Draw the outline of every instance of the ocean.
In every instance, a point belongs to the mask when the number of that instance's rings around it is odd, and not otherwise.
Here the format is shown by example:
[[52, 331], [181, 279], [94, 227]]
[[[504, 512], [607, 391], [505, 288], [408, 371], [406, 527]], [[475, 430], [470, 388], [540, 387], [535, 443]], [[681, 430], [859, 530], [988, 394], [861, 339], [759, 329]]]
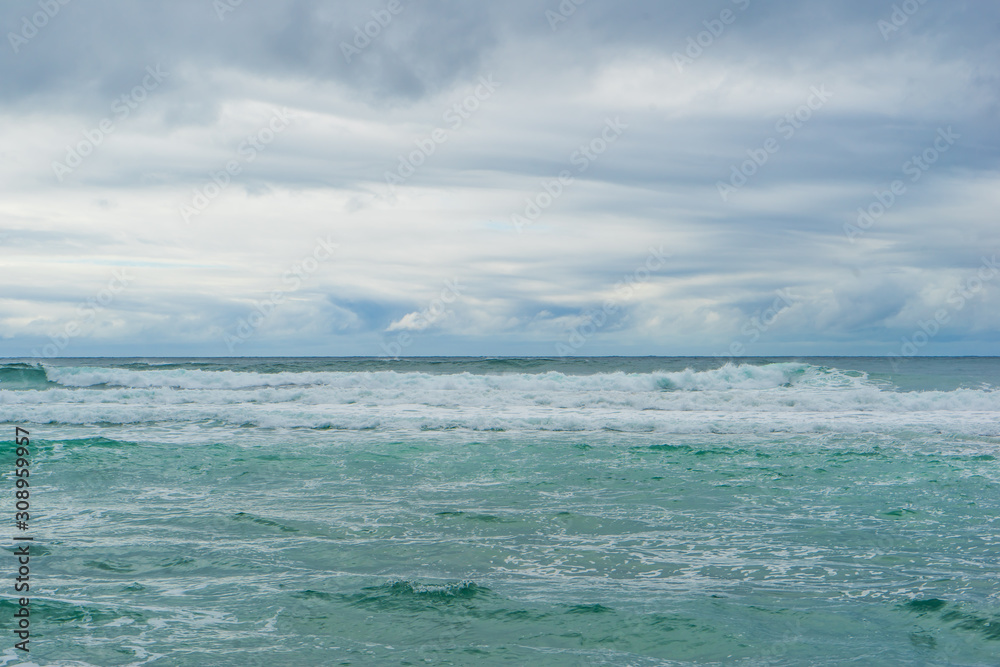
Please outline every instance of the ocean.
[[30, 654], [15, 648], [15, 541], [3, 553], [0, 665], [636, 665], [1000, 665], [1000, 358], [819, 359], [594, 358], [248, 359], [69, 359], [0, 361], [0, 418], [4, 436], [2, 508], [15, 537], [15, 427], [30, 431]]

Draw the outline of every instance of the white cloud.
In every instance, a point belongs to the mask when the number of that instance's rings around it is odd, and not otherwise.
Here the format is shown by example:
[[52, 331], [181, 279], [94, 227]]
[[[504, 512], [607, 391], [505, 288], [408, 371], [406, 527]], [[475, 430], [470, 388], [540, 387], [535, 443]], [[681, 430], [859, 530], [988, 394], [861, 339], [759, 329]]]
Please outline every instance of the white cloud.
[[[795, 337], [828, 346], [856, 344], [870, 353], [940, 301], [942, 291], [998, 244], [994, 213], [998, 206], [995, 46], [977, 27], [987, 19], [958, 12], [955, 27], [881, 40], [870, 7], [850, 3], [833, 7], [821, 23], [788, 4], [782, 34], [765, 14], [746, 13], [702, 59], [679, 73], [670, 55], [710, 13], [688, 3], [649, 3], [643, 22], [610, 3], [591, 0], [555, 36], [532, 4], [511, 2], [503, 13], [485, 7], [456, 9], [455, 23], [441, 23], [432, 9], [412, 7], [350, 68], [335, 47], [351, 22], [312, 3], [299, 3], [306, 19], [315, 11], [320, 23], [293, 18], [288, 5], [242, 6], [223, 26], [195, 3], [179, 2], [150, 16], [65, 13], [21, 53], [0, 66], [9, 83], [0, 94], [0, 232], [5, 270], [0, 276], [0, 354], [22, 356], [71, 322], [78, 302], [98, 293], [116, 267], [130, 267], [137, 279], [72, 345], [78, 353], [115, 352], [117, 343], [158, 353], [224, 353], [222, 338], [254, 303], [281, 286], [286, 269], [309, 252], [317, 237], [333, 237], [343, 251], [319, 268], [239, 352], [250, 354], [336, 353], [377, 354], [380, 335], [420, 331], [412, 353], [502, 353], [514, 343], [545, 355], [645, 257], [649, 245], [668, 247], [671, 264], [643, 285], [620, 318], [592, 338], [583, 352], [706, 353], [728, 344], [777, 289], [791, 288], [802, 300], [761, 337], [761, 355]], [[963, 138], [877, 225], [851, 245], [842, 227], [942, 125], [954, 125]], [[161, 62], [172, 75], [62, 183], [55, 179], [51, 163], [107, 114], [112, 100], [132, 86], [146, 63]], [[715, 185], [819, 85], [827, 85], [835, 97], [727, 202], [720, 201]], [[188, 225], [178, 209], [283, 107], [298, 116]], [[444, 114], [491, 72], [502, 85], [441, 142], [406, 183], [390, 194], [383, 176], [437, 128], [448, 128]], [[564, 169], [575, 179], [520, 235], [510, 221]], [[630, 128], [581, 172], [572, 155], [618, 115]], [[993, 326], [991, 284], [953, 321], [956, 337]], [[101, 34], [115, 27], [128, 38], [115, 55], [91, 53], [85, 26]], [[466, 286], [444, 313], [428, 318], [427, 309], [448, 279]], [[278, 41], [273, 31], [281, 23], [289, 32]]]

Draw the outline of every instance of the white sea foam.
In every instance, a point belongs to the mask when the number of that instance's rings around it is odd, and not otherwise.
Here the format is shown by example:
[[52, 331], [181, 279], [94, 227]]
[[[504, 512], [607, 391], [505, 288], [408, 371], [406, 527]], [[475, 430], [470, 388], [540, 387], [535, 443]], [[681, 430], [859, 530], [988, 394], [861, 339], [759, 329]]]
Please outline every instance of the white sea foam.
[[371, 389], [438, 390], [506, 389], [516, 391], [548, 390], [553, 391], [615, 391], [636, 392], [662, 390], [687, 391], [728, 390], [732, 389], [757, 390], [796, 386], [811, 386], [835, 388], [859, 386], [867, 380], [862, 373], [849, 374], [835, 369], [824, 369], [800, 363], [780, 363], [761, 366], [728, 364], [715, 370], [629, 374], [621, 372], [584, 375], [567, 375], [557, 372], [533, 374], [517, 373], [490, 375], [464, 373], [456, 374], [401, 373], [393, 371], [367, 372], [290, 372], [268, 373], [198, 370], [194, 369], [148, 370], [82, 367], [49, 367], [45, 369], [49, 380], [67, 387], [105, 387], [202, 389], [242, 389], [266, 387], [317, 386], [341, 388], [363, 387]]
[[864, 373], [822, 368], [800, 363], [781, 363], [762, 366], [732, 365], [705, 371], [569, 375], [557, 372], [493, 374], [434, 374], [415, 372], [290, 372], [268, 373], [171, 369], [157, 370], [81, 367], [47, 367], [46, 375], [55, 388], [13, 391], [0, 389], [0, 418], [8, 421], [77, 424], [131, 424], [176, 421], [241, 426], [413, 430], [459, 429], [524, 431], [725, 432], [782, 432], [919, 430], [997, 435], [1000, 393], [989, 389], [903, 392], [869, 379]]

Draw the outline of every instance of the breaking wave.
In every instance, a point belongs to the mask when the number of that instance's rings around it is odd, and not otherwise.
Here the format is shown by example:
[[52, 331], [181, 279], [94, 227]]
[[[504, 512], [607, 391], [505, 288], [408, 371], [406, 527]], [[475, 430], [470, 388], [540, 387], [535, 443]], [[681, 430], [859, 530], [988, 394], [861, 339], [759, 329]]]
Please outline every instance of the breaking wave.
[[0, 420], [42, 423], [89, 424], [132, 424], [176, 421], [281, 428], [428, 430], [711, 432], [926, 429], [996, 435], [1000, 393], [990, 388], [906, 392], [864, 373], [793, 362], [758, 365], [725, 365], [716, 369], [576, 375], [557, 372], [473, 374], [384, 371], [265, 372], [152, 367], [136, 368], [7, 364], [0, 366]]

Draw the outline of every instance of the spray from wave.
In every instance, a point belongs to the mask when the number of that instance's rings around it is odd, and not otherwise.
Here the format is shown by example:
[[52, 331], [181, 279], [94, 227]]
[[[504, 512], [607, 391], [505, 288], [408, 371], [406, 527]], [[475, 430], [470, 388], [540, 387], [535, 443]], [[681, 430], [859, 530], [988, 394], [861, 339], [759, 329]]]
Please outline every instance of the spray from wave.
[[572, 375], [554, 371], [489, 374], [370, 371], [301, 371], [205, 370], [197, 368], [46, 366], [13, 363], [0, 367], [0, 419], [47, 423], [92, 424], [190, 423], [283, 428], [386, 429], [404, 431], [455, 429], [502, 431], [746, 432], [775, 431], [941, 429], [992, 434], [997, 428], [994, 417], [1000, 410], [1000, 393], [988, 388], [941, 391], [904, 391], [860, 372], [793, 362], [758, 365], [726, 365], [712, 369], [636, 373], [612, 372]]

